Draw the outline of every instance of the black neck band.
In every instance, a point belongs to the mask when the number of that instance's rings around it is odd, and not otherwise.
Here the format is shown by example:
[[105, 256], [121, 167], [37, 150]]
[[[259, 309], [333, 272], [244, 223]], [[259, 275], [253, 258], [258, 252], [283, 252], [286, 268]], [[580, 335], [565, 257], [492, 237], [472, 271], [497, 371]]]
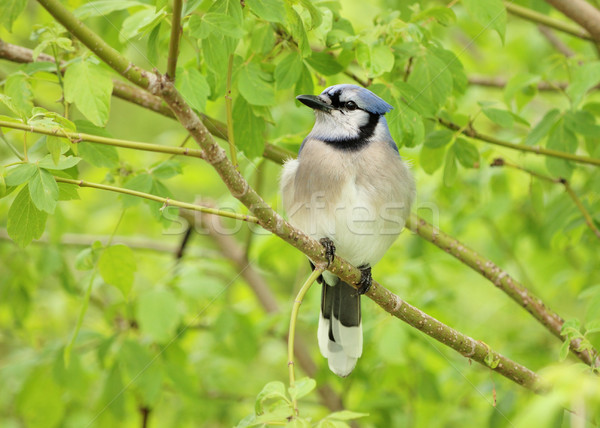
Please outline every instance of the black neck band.
[[360, 127], [358, 136], [353, 138], [339, 139], [324, 139], [322, 141], [339, 149], [347, 151], [356, 151], [365, 146], [373, 135], [376, 127], [379, 122], [380, 115], [372, 113], [369, 113], [369, 121], [364, 125]]

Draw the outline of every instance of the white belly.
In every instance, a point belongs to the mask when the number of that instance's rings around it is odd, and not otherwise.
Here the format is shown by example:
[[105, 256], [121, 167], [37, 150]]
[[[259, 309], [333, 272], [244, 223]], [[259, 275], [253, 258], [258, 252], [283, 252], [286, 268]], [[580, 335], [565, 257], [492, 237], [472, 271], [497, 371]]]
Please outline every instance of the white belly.
[[356, 184], [351, 176], [339, 192], [318, 191], [311, 193], [309, 199], [298, 198], [286, 204], [286, 209], [291, 223], [316, 240], [326, 237], [331, 238], [336, 247], [336, 254], [357, 266], [367, 264], [372, 266], [380, 260], [404, 227], [406, 206], [401, 205], [406, 201], [392, 199], [396, 192], [390, 192], [388, 199], [378, 198], [367, 188]]

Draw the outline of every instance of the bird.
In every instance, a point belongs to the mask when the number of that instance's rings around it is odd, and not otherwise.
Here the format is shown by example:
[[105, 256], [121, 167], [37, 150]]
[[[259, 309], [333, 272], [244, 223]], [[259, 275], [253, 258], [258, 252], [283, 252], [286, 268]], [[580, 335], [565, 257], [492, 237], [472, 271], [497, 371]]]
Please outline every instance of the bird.
[[[330, 262], [336, 254], [361, 270], [361, 277], [356, 289], [325, 269], [317, 281], [322, 284], [320, 313], [317, 336], [320, 352], [327, 359], [330, 370], [340, 377], [347, 377], [354, 369], [363, 349], [361, 310], [361, 295], [368, 291], [372, 282], [371, 267], [381, 259], [404, 227], [416, 195], [415, 182], [408, 163], [402, 159], [397, 146], [390, 133], [385, 116], [393, 107], [368, 89], [352, 84], [338, 84], [327, 88], [319, 95], [300, 95], [295, 98], [315, 111], [315, 124], [300, 146], [297, 158], [286, 160], [282, 169], [280, 184], [283, 206], [292, 225], [320, 242]], [[310, 260], [313, 270], [316, 265]]]

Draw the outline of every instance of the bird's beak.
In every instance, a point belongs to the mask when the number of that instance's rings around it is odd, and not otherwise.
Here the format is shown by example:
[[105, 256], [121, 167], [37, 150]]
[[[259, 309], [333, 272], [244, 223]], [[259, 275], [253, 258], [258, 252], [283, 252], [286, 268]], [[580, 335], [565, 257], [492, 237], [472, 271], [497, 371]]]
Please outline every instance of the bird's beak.
[[332, 105], [327, 104], [320, 99], [314, 95], [300, 95], [296, 97], [296, 99], [312, 109], [324, 111], [329, 111], [333, 109]]

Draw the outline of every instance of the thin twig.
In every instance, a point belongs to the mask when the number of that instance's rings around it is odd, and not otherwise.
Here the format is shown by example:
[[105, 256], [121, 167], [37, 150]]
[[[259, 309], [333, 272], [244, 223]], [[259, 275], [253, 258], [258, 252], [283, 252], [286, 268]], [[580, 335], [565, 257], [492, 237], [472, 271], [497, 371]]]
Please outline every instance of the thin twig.
[[[486, 87], [502, 89], [506, 87], [507, 83], [507, 79], [500, 77], [492, 77], [484, 76], [472, 75], [468, 77], [468, 83], [471, 85], [484, 86]], [[563, 90], [568, 87], [568, 82], [538, 82], [537, 87], [538, 91], [552, 91]], [[597, 86], [592, 89], [599, 89]]]
[[5, 137], [1, 129], [0, 130], [0, 140], [4, 141], [5, 143], [17, 158], [18, 158], [22, 161], [24, 161], [24, 158], [18, 151]]
[[146, 428], [148, 427], [148, 423], [149, 417], [151, 410], [149, 407], [145, 406], [141, 406], [139, 409], [141, 416], [141, 428]]
[[494, 137], [481, 134], [471, 127], [463, 129], [459, 125], [441, 118], [438, 118], [438, 122], [449, 129], [456, 130], [461, 130], [461, 133], [471, 138], [486, 142], [492, 144], [509, 148], [516, 150], [559, 158], [582, 163], [600, 166], [600, 159], [588, 157], [550, 149], [544, 148], [537, 146], [529, 146], [511, 143]]
[[523, 171], [535, 177], [550, 182], [564, 185], [565, 190], [583, 216], [587, 225], [592, 231], [596, 237], [600, 238], [600, 230], [596, 227], [593, 219], [590, 214], [572, 188], [568, 180], [564, 178], [553, 178], [521, 166], [508, 162], [501, 158], [497, 158], [492, 162], [491, 166], [506, 166]]
[[568, 58], [572, 57], [576, 54], [553, 32], [551, 28], [541, 24], [537, 26], [540, 32], [554, 48]]
[[[542, 300], [533, 294], [518, 281], [491, 261], [483, 257], [459, 241], [440, 230], [416, 215], [412, 215], [407, 221], [406, 227], [415, 232], [425, 239], [459, 260], [486, 278], [526, 310], [551, 333], [562, 341], [561, 330], [564, 322], [562, 318], [546, 306]], [[571, 349], [575, 355], [587, 364], [594, 367], [600, 366], [600, 359], [596, 350], [584, 351], [578, 351], [581, 341], [574, 339], [571, 343]]]
[[566, 179], [563, 178], [559, 181], [564, 185], [565, 189], [583, 216], [587, 225], [591, 229], [598, 239], [600, 239], [600, 230], [596, 227], [593, 219], [590, 214], [576, 194], [573, 190], [570, 184]]
[[[288, 368], [290, 389], [295, 388], [294, 356], [294, 342], [295, 338], [296, 324], [300, 306], [306, 294], [312, 285], [325, 269], [322, 267], [316, 267], [304, 283], [298, 293], [293, 303], [290, 319], [288, 338]], [[299, 413], [296, 399], [293, 395], [292, 402], [295, 417]]]
[[63, 102], [64, 110], [64, 117], [68, 119], [69, 117], [69, 104], [65, 97], [64, 86], [64, 82], [62, 76], [61, 65], [58, 55], [58, 51], [56, 45], [52, 42], [52, 50], [56, 67], [56, 73], [59, 85], [61, 89], [61, 101]]
[[179, 52], [179, 46], [182, 29], [181, 28], [182, 0], [173, 0], [173, 11], [169, 49], [167, 64], [167, 75], [171, 81], [175, 81], [177, 63]]
[[60, 182], [67, 183], [76, 185], [80, 187], [86, 187], [99, 189], [143, 198], [163, 203], [163, 207], [174, 206], [194, 211], [198, 211], [252, 223], [259, 223], [259, 220], [253, 216], [230, 212], [188, 203], [175, 200], [129, 189], [112, 186], [80, 180], [69, 179], [55, 176], [55, 181]]
[[98, 136], [89, 134], [73, 132], [68, 132], [61, 128], [57, 127], [53, 129], [0, 120], [0, 127], [16, 129], [41, 134], [67, 138], [73, 143], [77, 143], [82, 141], [107, 145], [124, 148], [170, 154], [190, 156], [190, 157], [203, 158], [203, 150], [180, 147], [173, 147], [147, 143], [137, 142]]
[[591, 36], [591, 38], [597, 42], [600, 42], [600, 11], [584, 0], [546, 0], [546, 2], [550, 4], [572, 20], [576, 22], [587, 30]]
[[[191, 224], [195, 225], [195, 230], [201, 226], [217, 246], [223, 256], [227, 258], [240, 273], [256, 297], [260, 305], [267, 313], [272, 314], [280, 313], [281, 309], [274, 294], [270, 290], [269, 286], [260, 272], [256, 270], [247, 258], [244, 250], [231, 235], [221, 233], [216, 229], [220, 227], [220, 218], [200, 213], [193, 214], [189, 212], [183, 211], [179, 214]], [[307, 376], [314, 378], [319, 370], [310, 353], [310, 348], [301, 337], [296, 337], [294, 351], [297, 362]], [[338, 411], [344, 409], [340, 395], [329, 386], [329, 384], [320, 382], [317, 386], [317, 391], [324, 405], [332, 411]]]
[[[593, 41], [593, 37], [583, 29], [566, 22], [556, 19], [540, 13], [528, 8], [520, 6], [511, 1], [505, 1], [504, 3], [508, 12], [514, 15], [533, 22], [545, 25], [546, 26], [582, 39]], [[564, 2], [564, 0], [555, 0], [558, 2]], [[547, 0], [550, 4], [554, 1]]]
[[233, 69], [233, 65], [234, 55], [230, 53], [228, 64], [227, 79], [225, 101], [226, 106], [227, 122], [227, 133], [231, 159], [232, 163], [236, 169], [239, 169], [237, 158], [236, 149], [234, 139], [233, 119], [232, 106], [232, 93], [231, 89]]
[[193, 231], [193, 229], [191, 225], [189, 225], [186, 230], [179, 244], [175, 253], [175, 257], [176, 261], [180, 261], [182, 259], [186, 249], [190, 241], [191, 236]]

